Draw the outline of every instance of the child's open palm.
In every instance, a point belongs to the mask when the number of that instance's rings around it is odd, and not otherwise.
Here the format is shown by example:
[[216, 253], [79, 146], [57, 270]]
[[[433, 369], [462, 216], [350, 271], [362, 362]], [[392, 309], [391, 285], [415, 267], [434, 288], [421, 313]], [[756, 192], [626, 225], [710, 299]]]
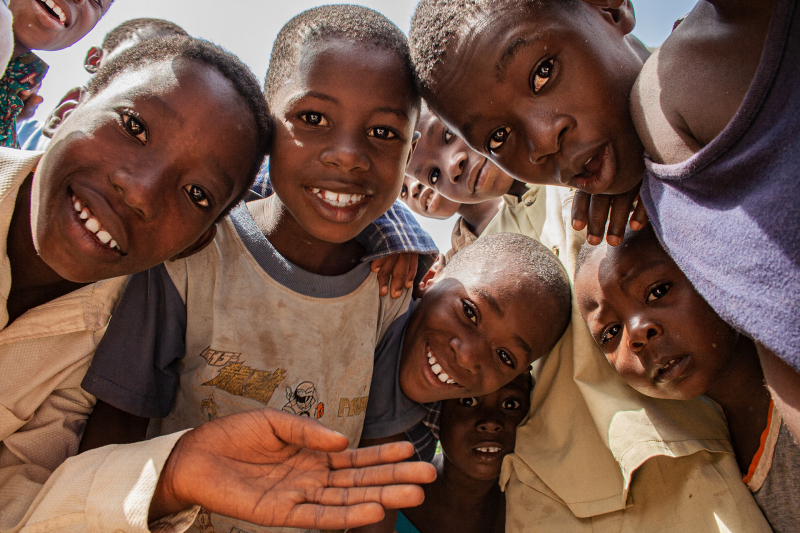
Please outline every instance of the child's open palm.
[[432, 482], [436, 471], [428, 463], [398, 463], [412, 454], [414, 448], [407, 442], [346, 451], [347, 439], [315, 421], [270, 409], [262, 409], [220, 418], [190, 431], [180, 439], [163, 470], [150, 511], [151, 520], [199, 504], [211, 512], [263, 525], [301, 528], [338, 529], [355, 527], [379, 521], [384, 515], [384, 508], [399, 508], [419, 505], [423, 499], [423, 490], [414, 484]]

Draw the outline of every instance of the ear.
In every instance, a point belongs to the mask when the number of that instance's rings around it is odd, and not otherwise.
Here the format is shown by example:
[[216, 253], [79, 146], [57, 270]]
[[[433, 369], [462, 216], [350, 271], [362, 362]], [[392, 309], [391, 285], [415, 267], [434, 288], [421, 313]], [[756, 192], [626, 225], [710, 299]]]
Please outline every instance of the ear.
[[435, 262], [429, 270], [423, 277], [417, 287], [415, 287], [414, 294], [415, 297], [421, 297], [437, 282], [439, 275], [443, 270], [445, 266], [445, 256], [441, 253]]
[[412, 138], [411, 149], [408, 155], [406, 165], [406, 169], [411, 162], [413, 154], [416, 149], [418, 142], [421, 137], [421, 133], [419, 131], [415, 131]]
[[63, 122], [80, 103], [84, 97], [86, 92], [85, 87], [75, 87], [69, 91], [59, 102], [58, 106], [51, 113], [47, 118], [43, 130], [43, 135], [51, 139], [58, 128]]
[[87, 53], [84, 63], [84, 67], [87, 72], [93, 75], [98, 71], [101, 62], [104, 54], [103, 50], [100, 48], [95, 46], [91, 47]]
[[172, 261], [188, 257], [201, 251], [213, 241], [217, 230], [216, 223], [209, 228], [191, 245], [169, 260]]
[[630, 34], [634, 27], [636, 22], [634, 9], [630, 0], [583, 0], [588, 3], [597, 6], [604, 18], [622, 31], [624, 35]]

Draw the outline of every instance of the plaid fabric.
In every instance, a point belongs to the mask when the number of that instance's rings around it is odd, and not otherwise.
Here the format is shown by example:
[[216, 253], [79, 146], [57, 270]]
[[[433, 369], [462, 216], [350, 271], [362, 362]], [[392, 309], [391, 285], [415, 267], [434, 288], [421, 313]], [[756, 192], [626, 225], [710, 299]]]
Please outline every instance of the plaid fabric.
[[[432, 238], [423, 230], [409, 210], [397, 200], [390, 209], [366, 228], [356, 237], [357, 241], [367, 249], [367, 255], [361, 259], [364, 262], [399, 253], [414, 253], [419, 254], [418, 273], [427, 271], [433, 264], [438, 256], [439, 252]], [[269, 181], [268, 166], [268, 160], [262, 167], [248, 196], [245, 200], [249, 201], [260, 198], [264, 198], [272, 194], [272, 189]]]
[[441, 402], [436, 402], [428, 404], [420, 404], [426, 409], [427, 413], [424, 419], [405, 432], [407, 440], [413, 444], [415, 451], [415, 455], [408, 460], [419, 460], [431, 462], [436, 452], [436, 447], [440, 434], [440, 424]]
[[39, 84], [45, 76], [49, 67], [37, 56], [30, 52], [10, 61], [0, 81], [0, 145], [11, 148], [19, 148], [16, 129], [16, 118], [25, 106], [18, 93], [26, 90], [30, 90]]

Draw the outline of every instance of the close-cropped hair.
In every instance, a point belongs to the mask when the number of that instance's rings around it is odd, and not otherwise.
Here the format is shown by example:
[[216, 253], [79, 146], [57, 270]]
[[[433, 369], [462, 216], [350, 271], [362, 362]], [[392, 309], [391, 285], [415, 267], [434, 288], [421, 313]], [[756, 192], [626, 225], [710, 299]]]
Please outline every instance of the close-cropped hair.
[[554, 306], [547, 314], [553, 319], [553, 331], [559, 332], [556, 339], [560, 338], [571, 320], [572, 302], [570, 284], [567, 273], [561, 263], [549, 249], [538, 241], [524, 235], [515, 233], [496, 233], [480, 239], [456, 253], [446, 265], [442, 273], [445, 277], [457, 277], [460, 273], [473, 271], [477, 265], [488, 262], [505, 266], [505, 276], [518, 279], [520, 283], [529, 283]]
[[253, 183], [271, 144], [272, 126], [270, 114], [258, 81], [248, 67], [235, 56], [218, 46], [206, 41], [186, 36], [173, 36], [159, 39], [146, 40], [123, 52], [101, 67], [89, 83], [87, 93], [90, 97], [100, 92], [110, 84], [120, 73], [144, 68], [152, 64], [182, 60], [197, 62], [215, 69], [230, 82], [250, 112], [256, 127], [256, 153], [250, 167], [247, 185], [224, 214], [244, 197]]
[[489, 16], [494, 13], [512, 14], [516, 17], [523, 11], [538, 9], [555, 3], [561, 8], [570, 8], [580, 4], [580, 0], [420, 0], [413, 15], [408, 39], [410, 52], [415, 71], [417, 86], [423, 97], [427, 97], [435, 92], [437, 69], [441, 66], [446, 55], [457, 44], [465, 29], [482, 14]]
[[397, 55], [401, 59], [411, 90], [415, 91], [413, 71], [410, 58], [407, 39], [401, 30], [383, 15], [366, 7], [354, 5], [327, 5], [313, 8], [299, 14], [286, 23], [280, 31], [273, 46], [269, 67], [265, 78], [264, 91], [269, 104], [284, 83], [293, 76], [300, 61], [301, 47], [323, 40], [342, 39], [354, 43], [386, 49]]
[[138, 18], [124, 22], [107, 33], [102, 43], [102, 49], [107, 52], [113, 51], [121, 44], [139, 32], [147, 30], [151, 31], [155, 33], [188, 36], [188, 33], [181, 27], [174, 23], [162, 19], [146, 18]]

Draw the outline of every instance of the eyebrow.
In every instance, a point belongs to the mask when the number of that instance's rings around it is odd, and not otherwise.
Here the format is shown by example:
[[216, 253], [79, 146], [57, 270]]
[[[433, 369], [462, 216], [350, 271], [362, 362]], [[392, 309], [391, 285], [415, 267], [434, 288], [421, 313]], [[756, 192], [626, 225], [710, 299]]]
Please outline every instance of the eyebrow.
[[648, 270], [658, 267], [664, 264], [664, 260], [652, 260], [647, 262], [638, 262], [623, 275], [620, 280], [620, 285], [625, 292], [628, 292], [628, 287], [633, 283]]
[[495, 77], [498, 82], [502, 82], [506, 76], [509, 65], [519, 51], [538, 42], [541, 38], [541, 36], [537, 36], [531, 39], [516, 38], [505, 50], [495, 66]]
[[[315, 98], [321, 100], [330, 102], [335, 104], [339, 104], [339, 100], [328, 94], [316, 91], [307, 91], [291, 99], [289, 103], [289, 107], [294, 106], [299, 101], [305, 98]], [[402, 109], [390, 107], [380, 107], [372, 110], [373, 113], [388, 113], [393, 114], [405, 120], [409, 120], [408, 113]]]
[[524, 351], [525, 361], [528, 361], [533, 353], [531, 346], [523, 339], [518, 335], [514, 333], [513, 337], [518, 346]]
[[489, 292], [483, 289], [478, 289], [476, 292], [480, 295], [482, 299], [486, 301], [486, 302], [493, 311], [501, 317], [505, 316], [505, 314], [498, 302]]
[[185, 122], [183, 116], [179, 114], [176, 110], [160, 97], [156, 95], [150, 95], [142, 100], [142, 103], [151, 104], [155, 107], [157, 107], [159, 112], [166, 118], [177, 122], [182, 125]]
[[226, 167], [222, 165], [214, 158], [212, 158], [212, 166], [218, 175], [222, 176], [223, 182], [217, 186], [219, 187], [217, 192], [221, 192], [222, 196], [216, 199], [218, 203], [221, 203], [222, 199], [230, 196], [233, 191], [234, 183], [234, 179], [228, 171]]

